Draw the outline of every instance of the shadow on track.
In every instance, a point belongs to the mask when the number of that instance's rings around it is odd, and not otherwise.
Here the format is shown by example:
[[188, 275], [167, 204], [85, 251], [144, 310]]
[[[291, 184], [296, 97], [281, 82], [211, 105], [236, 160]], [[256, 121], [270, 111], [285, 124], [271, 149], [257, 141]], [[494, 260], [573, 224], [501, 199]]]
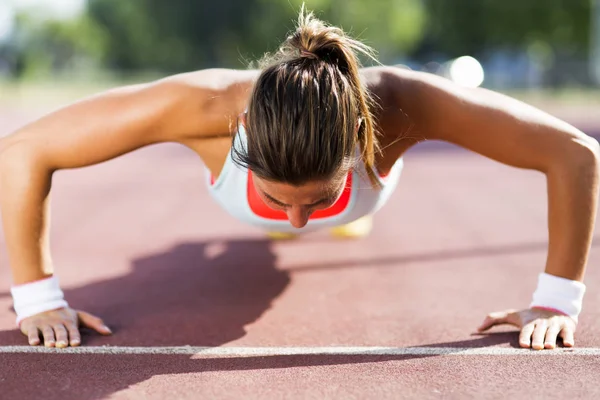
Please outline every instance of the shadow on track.
[[[289, 273], [275, 269], [276, 257], [268, 240], [241, 240], [212, 243], [183, 243], [164, 253], [149, 255], [132, 261], [132, 271], [128, 275], [93, 283], [74, 289], [65, 290], [65, 296], [74, 308], [84, 310], [101, 317], [114, 332], [114, 336], [106, 337], [83, 331], [83, 345], [148, 346], [218, 346], [246, 335], [245, 326], [257, 320], [290, 283]], [[17, 330], [0, 332], [0, 345], [25, 345], [27, 340]]]
[[[363, 268], [398, 267], [408, 263], [421, 263], [447, 261], [451, 261], [474, 258], [503, 256], [521, 254], [526, 254], [541, 251], [547, 251], [548, 243], [544, 242], [515, 243], [511, 244], [481, 247], [435, 251], [411, 254], [395, 255], [383, 257], [371, 257], [367, 259], [358, 259], [344, 260], [319, 264], [285, 266], [285, 270], [295, 274], [323, 270], [329, 270], [355, 268]], [[594, 237], [590, 247], [596, 247], [600, 246], [600, 237]]]
[[[268, 240], [241, 240], [203, 243], [183, 243], [166, 252], [133, 260], [131, 274], [67, 290], [66, 295], [72, 305], [103, 316], [117, 334], [112, 337], [85, 335], [84, 345], [90, 346], [108, 344], [115, 346], [220, 346], [246, 335], [245, 326], [255, 321], [270, 308], [273, 302], [290, 283], [290, 272], [276, 269], [276, 256]], [[437, 355], [393, 355], [371, 354], [347, 355], [291, 355], [199, 358], [187, 355], [15, 354], [2, 354], [4, 365], [0, 369], [2, 392], [8, 398], [38, 398], [42, 392], [45, 399], [101, 399], [156, 376], [225, 371], [271, 370], [298, 367], [329, 366], [389, 362], [400, 362], [433, 357]], [[452, 347], [471, 348], [497, 346], [518, 347], [518, 333], [514, 331], [479, 335], [463, 341], [430, 344], [419, 347]], [[0, 345], [24, 345], [24, 338], [18, 331], [0, 332]], [[450, 255], [433, 254], [434, 259]]]

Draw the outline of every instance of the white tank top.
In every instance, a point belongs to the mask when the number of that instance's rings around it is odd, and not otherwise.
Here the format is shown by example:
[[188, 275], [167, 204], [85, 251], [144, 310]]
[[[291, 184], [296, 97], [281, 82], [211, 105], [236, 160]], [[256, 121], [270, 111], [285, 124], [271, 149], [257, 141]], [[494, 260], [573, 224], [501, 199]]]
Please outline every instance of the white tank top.
[[[375, 212], [384, 205], [397, 185], [403, 166], [402, 157], [395, 163], [387, 177], [378, 177], [383, 188], [373, 188], [368, 176], [363, 162], [347, 176], [345, 191], [335, 203], [327, 209], [315, 211], [310, 217], [307, 225], [302, 228], [294, 228], [288, 220], [285, 212], [271, 209], [259, 197], [252, 181], [252, 173], [247, 168], [243, 168], [234, 163], [230, 151], [219, 176], [215, 181], [208, 169], [206, 174], [209, 193], [229, 214], [245, 223], [270, 231], [297, 233], [309, 232], [315, 230], [343, 225]], [[247, 145], [247, 136], [244, 128], [241, 124], [233, 144], [237, 148], [245, 149]]]

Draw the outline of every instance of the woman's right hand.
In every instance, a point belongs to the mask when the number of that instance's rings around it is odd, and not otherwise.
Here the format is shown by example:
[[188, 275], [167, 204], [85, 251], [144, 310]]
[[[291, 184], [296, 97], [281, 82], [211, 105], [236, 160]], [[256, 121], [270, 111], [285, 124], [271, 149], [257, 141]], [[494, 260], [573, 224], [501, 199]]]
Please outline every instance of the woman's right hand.
[[80, 326], [92, 329], [103, 335], [108, 335], [112, 334], [111, 330], [107, 327], [101, 319], [91, 314], [81, 311], [74, 310], [70, 308], [63, 308], [37, 314], [22, 320], [20, 324], [20, 329], [22, 333], [28, 337], [29, 345], [40, 345], [40, 332], [42, 335], [45, 347], [53, 347], [62, 348], [70, 346], [79, 346], [81, 342], [81, 338], [79, 330]]

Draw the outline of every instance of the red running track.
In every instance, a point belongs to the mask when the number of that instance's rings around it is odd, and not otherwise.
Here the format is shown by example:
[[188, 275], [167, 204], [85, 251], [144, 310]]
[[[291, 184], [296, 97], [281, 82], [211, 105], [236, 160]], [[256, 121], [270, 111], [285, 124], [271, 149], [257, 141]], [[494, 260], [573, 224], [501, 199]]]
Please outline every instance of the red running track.
[[[55, 399], [340, 398], [497, 399], [504, 398], [553, 399], [568, 397], [576, 399], [600, 398], [597, 378], [600, 374], [600, 275], [600, 236], [596, 233], [586, 280], [588, 289], [576, 339], [576, 348], [591, 350], [569, 353], [554, 351], [535, 352], [517, 350], [517, 331], [508, 327], [487, 335], [473, 334], [487, 312], [527, 305], [545, 261], [547, 241], [545, 184], [543, 174], [508, 167], [454, 147], [433, 143], [417, 147], [407, 154], [404, 176], [389, 204], [376, 216], [374, 233], [360, 241], [338, 241], [321, 232], [294, 241], [270, 242], [259, 231], [236, 222], [210, 200], [204, 186], [202, 165], [193, 153], [174, 144], [151, 147], [98, 166], [57, 173], [54, 180], [52, 242], [56, 268], [70, 304], [102, 316], [115, 333], [111, 338], [85, 333], [82, 353], [21, 353], [27, 339], [16, 330], [8, 291], [10, 282], [3, 236], [1, 242], [0, 332], [0, 397], [8, 399]], [[320, 349], [341, 346], [366, 347], [358, 354], [309, 354]], [[197, 354], [181, 346], [215, 346], [217, 354]], [[274, 355], [253, 354], [249, 347], [275, 351]], [[112, 346], [118, 354], [102, 354], [98, 346]], [[290, 347], [300, 354], [287, 355], [273, 347]], [[148, 354], [159, 346], [178, 347], [158, 354]], [[419, 348], [410, 354], [396, 354], [392, 349]], [[459, 354], [455, 348], [481, 351], [485, 354]], [[381, 354], [371, 351], [373, 346], [394, 348]]]

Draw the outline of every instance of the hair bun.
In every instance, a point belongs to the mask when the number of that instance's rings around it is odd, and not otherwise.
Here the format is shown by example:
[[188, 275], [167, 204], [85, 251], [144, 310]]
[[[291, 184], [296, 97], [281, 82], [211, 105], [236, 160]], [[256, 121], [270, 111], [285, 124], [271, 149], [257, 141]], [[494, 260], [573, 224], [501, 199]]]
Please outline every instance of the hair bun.
[[310, 51], [301, 48], [299, 51], [300, 53], [300, 57], [305, 58], [318, 60], [319, 58], [320, 57], [316, 54]]
[[304, 5], [299, 15], [297, 27], [291, 34], [280, 49], [281, 53], [293, 57], [298, 57], [302, 59], [318, 60], [336, 66], [344, 73], [350, 73], [351, 65], [360, 65], [357, 55], [357, 53], [361, 53], [375, 60], [372, 51], [369, 47], [347, 36], [341, 28], [329, 25], [315, 17], [313, 13], [306, 11]]

